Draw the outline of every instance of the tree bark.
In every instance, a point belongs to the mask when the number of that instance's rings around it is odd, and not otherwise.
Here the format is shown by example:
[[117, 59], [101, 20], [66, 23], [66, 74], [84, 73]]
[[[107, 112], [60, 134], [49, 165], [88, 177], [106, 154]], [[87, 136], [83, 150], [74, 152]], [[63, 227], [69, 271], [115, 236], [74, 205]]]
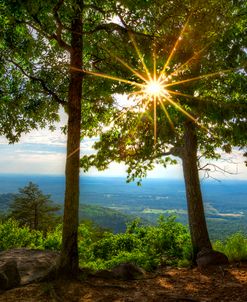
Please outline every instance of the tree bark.
[[206, 223], [204, 210], [201, 190], [198, 170], [197, 163], [197, 138], [195, 126], [195, 123], [187, 120], [184, 124], [184, 146], [182, 156], [183, 170], [185, 182], [187, 202], [189, 223], [191, 237], [193, 250], [193, 254], [194, 260], [198, 252], [204, 248], [208, 248], [212, 249], [209, 237]]
[[[65, 191], [65, 197], [63, 223], [62, 250], [61, 248], [60, 268], [59, 271], [67, 276], [76, 277], [79, 268], [78, 257], [78, 219], [79, 197], [79, 177], [80, 155], [80, 140], [81, 116], [82, 81], [83, 77], [82, 73], [74, 70], [75, 69], [70, 69], [70, 80], [68, 98], [68, 115], [67, 150], [66, 169], [65, 174], [66, 178]], [[74, 8], [75, 14], [71, 26], [72, 32], [71, 41], [70, 66], [81, 70], [83, 65], [82, 58], [83, 45], [82, 34], [82, 11], [83, 1], [77, 0]]]

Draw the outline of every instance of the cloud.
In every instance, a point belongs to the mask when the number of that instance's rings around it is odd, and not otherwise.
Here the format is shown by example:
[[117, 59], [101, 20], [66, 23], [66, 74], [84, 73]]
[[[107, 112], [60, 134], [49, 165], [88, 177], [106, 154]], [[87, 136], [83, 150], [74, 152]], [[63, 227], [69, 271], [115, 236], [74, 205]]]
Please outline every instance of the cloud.
[[[44, 174], [64, 174], [66, 154], [66, 136], [62, 133], [61, 128], [66, 123], [67, 115], [61, 110], [61, 121], [56, 124], [56, 129], [53, 133], [48, 129], [35, 130], [22, 136], [19, 143], [13, 145], [9, 145], [5, 137], [0, 137], [0, 150], [1, 154], [0, 161], [0, 173]], [[210, 162], [217, 165], [222, 169], [231, 172], [232, 174], [217, 172], [210, 174], [214, 177], [220, 179], [247, 179], [247, 169], [244, 163], [243, 152], [235, 148], [231, 154], [224, 153], [220, 150], [217, 151], [222, 154], [222, 159], [215, 161], [208, 161], [204, 160], [203, 164]], [[169, 178], [183, 178], [181, 163], [177, 165], [165, 167], [157, 165], [153, 171], [148, 172], [148, 177]], [[112, 163], [107, 171], [99, 171], [95, 168], [91, 168], [86, 175], [95, 176], [127, 176], [126, 171], [127, 167], [123, 164]], [[91, 138], [85, 138], [81, 143], [81, 156], [96, 153], [92, 146], [100, 138], [93, 137]], [[127, 100], [123, 100], [123, 106]], [[203, 173], [200, 174], [203, 178]]]
[[0, 173], [37, 174], [64, 174], [65, 158], [65, 154], [61, 153], [43, 152], [10, 152], [3, 155], [0, 159]]

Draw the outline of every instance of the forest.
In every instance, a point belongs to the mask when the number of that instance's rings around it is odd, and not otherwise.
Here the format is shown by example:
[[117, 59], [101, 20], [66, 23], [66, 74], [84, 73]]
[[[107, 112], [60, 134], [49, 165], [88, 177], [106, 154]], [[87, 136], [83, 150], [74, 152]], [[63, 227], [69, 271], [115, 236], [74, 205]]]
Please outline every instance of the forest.
[[[73, 280], [78, 278], [83, 267], [101, 271], [122, 264], [126, 271], [136, 264], [147, 271], [164, 266], [173, 265], [205, 267], [227, 265], [229, 261], [246, 259], [246, 238], [244, 234], [233, 235], [224, 242], [211, 242], [208, 230], [201, 187], [200, 172], [209, 178], [213, 169], [223, 170], [210, 162], [220, 158], [223, 152], [229, 154], [239, 151], [242, 155], [242, 161], [246, 163], [247, 149], [247, 101], [246, 97], [247, 19], [247, 3], [243, 0], [212, 0], [208, 1], [194, 0], [153, 1], [145, 0], [132, 1], [126, 0], [121, 1], [73, 0], [9, 1], [1, 0], [0, 5], [0, 133], [11, 144], [17, 143], [26, 132], [47, 127], [52, 131], [62, 108], [68, 117], [67, 124], [62, 130], [66, 135], [65, 189], [62, 220], [56, 213], [61, 209], [32, 182], [20, 189], [10, 206], [10, 218], [1, 222], [1, 249], [7, 250], [16, 247], [26, 247], [46, 250], [53, 249], [60, 252], [52, 276]], [[160, 218], [156, 225], [142, 226], [136, 221], [130, 223], [124, 233], [114, 235], [101, 230], [89, 223], [79, 224], [80, 173], [93, 167], [104, 171], [112, 162], [125, 164], [127, 168], [127, 182], [136, 181], [138, 186], [156, 164], [166, 167], [177, 163], [181, 162], [185, 187], [188, 217], [188, 228], [170, 218]], [[93, 146], [95, 152], [88, 154], [81, 153], [81, 140], [92, 137], [97, 138]], [[11, 288], [7, 263], [0, 275], [3, 288]], [[123, 105], [120, 101], [121, 96], [127, 96], [127, 100]], [[12, 233], [13, 239], [7, 239]], [[18, 264], [14, 269], [18, 273]]]

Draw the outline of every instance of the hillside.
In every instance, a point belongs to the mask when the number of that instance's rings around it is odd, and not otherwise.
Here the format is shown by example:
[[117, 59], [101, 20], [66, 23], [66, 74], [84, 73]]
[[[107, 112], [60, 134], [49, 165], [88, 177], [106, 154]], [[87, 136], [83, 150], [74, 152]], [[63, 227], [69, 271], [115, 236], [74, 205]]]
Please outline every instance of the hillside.
[[[89, 220], [96, 224], [99, 227], [113, 231], [114, 233], [123, 232], [126, 230], [126, 224], [134, 220], [137, 216], [129, 214], [125, 214], [119, 211], [112, 209], [106, 208], [101, 206], [95, 205], [80, 204], [79, 215], [79, 220]], [[0, 213], [3, 213], [7, 211], [10, 203], [16, 194], [7, 193], [5, 194], [0, 194]], [[146, 219], [142, 219], [143, 223], [148, 223]]]
[[[115, 233], [124, 232], [126, 229], [126, 225], [127, 223], [132, 221], [137, 218], [137, 216], [125, 214], [119, 211], [99, 206], [95, 205], [90, 205], [80, 204], [79, 215], [79, 219], [82, 220], [89, 220], [93, 222], [100, 227], [111, 230]], [[147, 225], [148, 221], [144, 219], [142, 219], [143, 223]]]

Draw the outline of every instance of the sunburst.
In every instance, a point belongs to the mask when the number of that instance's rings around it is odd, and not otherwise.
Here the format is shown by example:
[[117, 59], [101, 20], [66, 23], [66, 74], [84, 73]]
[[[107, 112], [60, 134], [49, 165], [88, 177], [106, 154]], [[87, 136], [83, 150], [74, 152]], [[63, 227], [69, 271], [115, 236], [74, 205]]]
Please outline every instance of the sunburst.
[[110, 75], [92, 71], [82, 70], [72, 67], [71, 69], [82, 72], [86, 74], [111, 80], [131, 85], [133, 87], [133, 91], [129, 95], [132, 99], [136, 99], [138, 104], [143, 107], [142, 113], [145, 113], [147, 107], [150, 102], [153, 106], [154, 144], [156, 146], [157, 136], [157, 105], [163, 110], [168, 121], [173, 130], [174, 126], [171, 118], [166, 107], [169, 105], [174, 107], [191, 120], [207, 131], [210, 131], [205, 127], [199, 123], [198, 119], [184, 109], [176, 97], [197, 98], [197, 97], [176, 90], [172, 90], [173, 87], [179, 85], [211, 77], [222, 76], [233, 70], [231, 69], [218, 71], [181, 80], [177, 80], [176, 77], [182, 70], [188, 68], [195, 58], [196, 58], [206, 50], [207, 46], [193, 54], [192, 57], [178, 65], [172, 72], [168, 73], [168, 70], [172, 70], [169, 65], [178, 49], [183, 37], [183, 35], [189, 23], [192, 14], [190, 14], [185, 23], [175, 43], [161, 69], [162, 70], [157, 69], [156, 62], [157, 61], [155, 50], [153, 54], [153, 68], [152, 72], [148, 69], [143, 56], [138, 46], [133, 33], [129, 33], [130, 39], [133, 45], [137, 55], [141, 63], [143, 72], [136, 70], [121, 58], [109, 52], [107, 52], [132, 73], [138, 80], [134, 81]]

